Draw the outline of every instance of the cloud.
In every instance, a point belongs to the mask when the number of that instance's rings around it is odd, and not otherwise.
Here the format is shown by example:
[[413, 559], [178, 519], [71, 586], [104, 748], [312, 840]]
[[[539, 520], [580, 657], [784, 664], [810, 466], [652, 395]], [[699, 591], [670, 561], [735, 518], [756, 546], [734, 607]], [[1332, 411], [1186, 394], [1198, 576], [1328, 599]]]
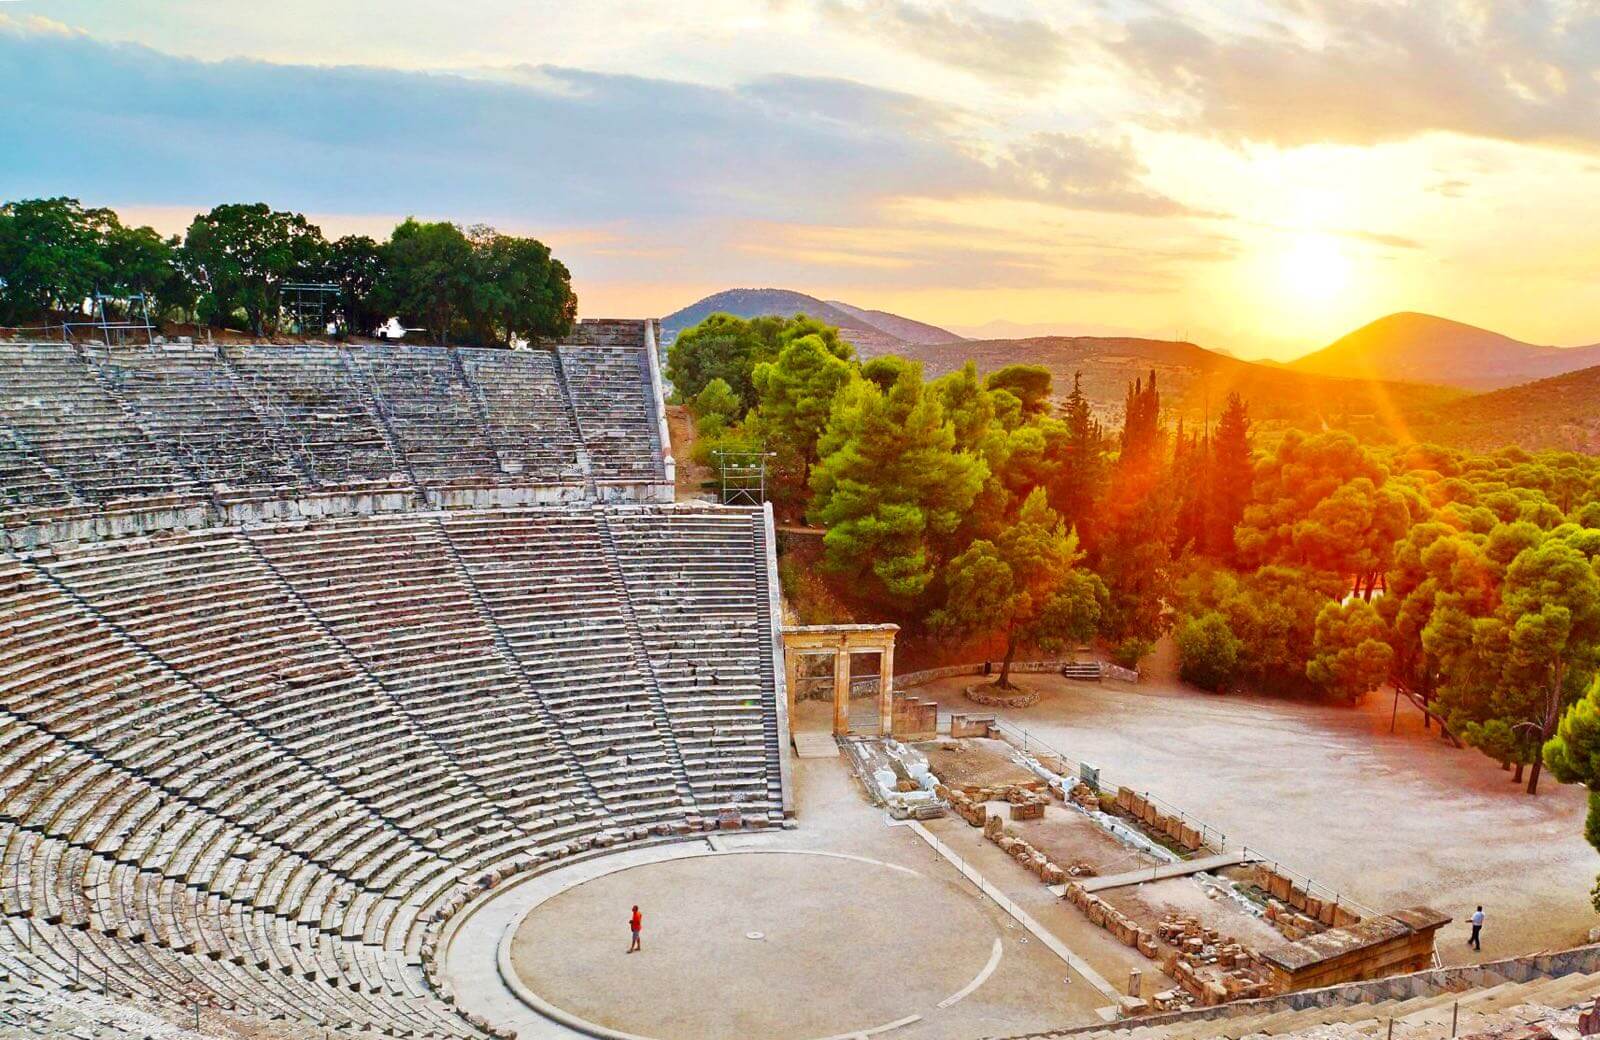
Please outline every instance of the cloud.
[[1475, 0], [1427, 0], [1420, 2], [1345, 0], [1278, 0], [1273, 17], [1253, 30], [1235, 34], [1203, 30], [1177, 9], [1130, 21], [1121, 36], [1103, 47], [1141, 87], [1169, 105], [1162, 122], [1235, 140], [1256, 140], [1291, 146], [1317, 142], [1367, 144], [1441, 131], [1516, 141], [1600, 146], [1600, 9], [1588, 0], [1534, 0], [1518, 4]]
[[621, 220], [663, 222], [699, 220], [867, 221], [886, 200], [908, 197], [1037, 199], [1066, 207], [1140, 213], [1177, 212], [1174, 205], [1138, 187], [1141, 168], [1128, 148], [1045, 134], [989, 153], [970, 145], [969, 113], [916, 96], [836, 78], [774, 75], [727, 87], [541, 65], [491, 79], [366, 67], [295, 66], [243, 60], [204, 62], [74, 34], [39, 33], [12, 26], [0, 32], [0, 78], [17, 86], [0, 112], [0, 192], [9, 197], [68, 192], [96, 202], [156, 206], [257, 199], [306, 211], [408, 213], [450, 219], [585, 224]]
[[1146, 170], [1126, 141], [1105, 141], [1053, 132], [1039, 132], [1012, 147], [1003, 164], [1014, 176], [1025, 193], [1032, 193], [1042, 200], [1069, 207], [1152, 216], [1175, 216], [1192, 212], [1178, 202], [1143, 188], [1140, 181]]
[[1053, 83], [1067, 65], [1070, 54], [1066, 37], [1041, 20], [1004, 16], [953, 3], [917, 4], [902, 0], [823, 0], [818, 9], [824, 18], [847, 31], [875, 35], [898, 49], [1025, 92], [1045, 89]]

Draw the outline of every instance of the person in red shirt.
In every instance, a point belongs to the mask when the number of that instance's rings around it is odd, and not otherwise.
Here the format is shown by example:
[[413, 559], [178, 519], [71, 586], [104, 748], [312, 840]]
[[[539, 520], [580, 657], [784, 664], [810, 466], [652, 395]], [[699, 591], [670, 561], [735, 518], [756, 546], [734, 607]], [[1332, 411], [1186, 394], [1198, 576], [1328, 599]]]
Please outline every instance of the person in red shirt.
[[642, 915], [638, 906], [633, 905], [630, 922], [632, 941], [627, 953], [641, 951], [641, 937]]

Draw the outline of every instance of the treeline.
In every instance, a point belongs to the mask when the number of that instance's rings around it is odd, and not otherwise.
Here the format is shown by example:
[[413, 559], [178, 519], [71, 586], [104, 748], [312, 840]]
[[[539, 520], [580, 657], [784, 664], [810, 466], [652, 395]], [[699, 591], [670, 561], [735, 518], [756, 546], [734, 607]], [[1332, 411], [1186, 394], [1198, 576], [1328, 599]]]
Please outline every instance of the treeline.
[[223, 204], [195, 217], [182, 236], [163, 237], [150, 227], [128, 227], [109, 209], [84, 208], [76, 199], [53, 197], [0, 204], [0, 325], [15, 327], [75, 320], [98, 294], [114, 317], [143, 316], [131, 302], [143, 295], [152, 321], [193, 322], [269, 337], [294, 318], [284, 287], [295, 283], [332, 285], [325, 314], [339, 335], [369, 334], [393, 316], [406, 325], [424, 328], [433, 342], [491, 346], [559, 337], [569, 332], [577, 311], [568, 269], [535, 239], [504, 234], [482, 224], [464, 229], [452, 223], [405, 220], [383, 242], [357, 234], [329, 241], [303, 214], [272, 209], [265, 204]]
[[[926, 631], [1004, 636], [1008, 659], [1019, 644], [1050, 651], [1095, 634], [1124, 662], [1135, 661], [1172, 630], [1184, 677], [1200, 686], [1353, 702], [1388, 684], [1417, 701], [1454, 734], [1537, 784], [1544, 746], [1596, 676], [1600, 645], [1600, 463], [1586, 455], [1508, 450], [1480, 456], [1426, 446], [1373, 449], [1345, 433], [1289, 433], [1269, 452], [1257, 451], [1247, 403], [1233, 394], [1214, 427], [1199, 431], [1166, 422], [1154, 373], [1130, 385], [1119, 432], [1100, 430], [1076, 385], [1057, 407], [1046, 370], [1014, 365], [980, 379], [973, 366], [927, 382], [916, 364], [893, 356], [859, 362], [837, 332], [808, 319], [715, 317], [680, 335], [669, 356], [668, 375], [697, 416], [701, 453], [723, 448], [772, 451], [771, 494], [779, 509], [825, 527], [825, 564], [884, 612]], [[1588, 712], [1600, 746], [1599, 700]], [[1582, 772], [1563, 759], [1562, 778]]]

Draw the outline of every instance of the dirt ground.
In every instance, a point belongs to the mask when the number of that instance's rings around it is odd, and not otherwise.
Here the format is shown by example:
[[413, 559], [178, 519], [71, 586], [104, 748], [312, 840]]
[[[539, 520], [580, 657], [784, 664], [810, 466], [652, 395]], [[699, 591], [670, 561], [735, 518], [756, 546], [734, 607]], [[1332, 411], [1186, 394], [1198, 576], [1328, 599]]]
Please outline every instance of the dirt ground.
[[985, 787], [1022, 784], [1039, 781], [1039, 777], [1013, 760], [1010, 745], [1003, 741], [980, 738], [968, 738], [957, 741], [928, 741], [913, 745], [926, 756], [931, 770], [944, 783], [954, 786], [980, 786]]
[[[850, 1035], [906, 1016], [919, 1015], [892, 1034], [910, 1040], [1009, 1035], [1093, 1021], [1107, 999], [905, 826], [892, 825], [865, 798], [842, 757], [794, 761], [797, 830], [718, 835], [718, 845], [744, 855], [699, 858], [631, 867], [557, 893], [527, 917], [512, 943], [513, 966], [529, 987], [554, 1003], [601, 1024], [671, 1040]], [[637, 902], [644, 914], [643, 953], [626, 955], [628, 909]], [[1026, 887], [1052, 911], [1065, 905], [1035, 883]], [[805, 854], [778, 855], [759, 849], [839, 853], [851, 858]], [[453, 978], [459, 993], [478, 984], [471, 979]], [[1004, 855], [990, 868], [1016, 869]]]
[[667, 405], [666, 409], [669, 435], [676, 469], [675, 497], [679, 501], [703, 501], [710, 492], [706, 486], [711, 477], [710, 469], [695, 462], [692, 457], [695, 440], [695, 432], [693, 420], [684, 405]]
[[[867, 1029], [919, 1012], [961, 989], [984, 969], [998, 935], [972, 900], [952, 900], [941, 882], [860, 860], [753, 852], [652, 864], [595, 879], [559, 895], [535, 910], [519, 929], [511, 950], [518, 972], [546, 1000], [609, 1028], [672, 1040], [724, 1035], [801, 1038]], [[627, 944], [626, 918], [633, 904], [646, 908], [644, 943], [638, 955], [618, 956]], [[914, 937], [905, 926], [907, 918], [917, 921]]]
[[[1230, 843], [1246, 843], [1362, 904], [1381, 910], [1426, 903], [1456, 918], [1441, 934], [1440, 951], [1445, 963], [1461, 963], [1578, 944], [1599, 921], [1587, 898], [1600, 861], [1583, 839], [1584, 792], [1549, 782], [1538, 797], [1528, 797], [1497, 765], [1474, 750], [1453, 749], [1422, 729], [1421, 716], [1402, 702], [1395, 733], [1389, 733], [1391, 701], [1375, 694], [1363, 707], [1345, 709], [1244, 695], [1214, 696], [1193, 691], [1170, 679], [1149, 677], [1140, 685], [1076, 683], [1053, 676], [1030, 676], [1043, 695], [1036, 706], [997, 713], [1070, 756], [1101, 768], [1110, 782], [1126, 782], [1166, 800], [1225, 832]], [[959, 677], [919, 687], [917, 694], [940, 701], [942, 711], [966, 710]], [[1464, 920], [1481, 903], [1487, 915], [1482, 955], [1466, 949]]]
[[1016, 822], [1007, 820], [1007, 829], [1065, 867], [1085, 861], [1101, 876], [1108, 876], [1154, 865], [1157, 861], [1154, 857], [1124, 844], [1077, 810], [1056, 805], [1049, 805], [1042, 819]]

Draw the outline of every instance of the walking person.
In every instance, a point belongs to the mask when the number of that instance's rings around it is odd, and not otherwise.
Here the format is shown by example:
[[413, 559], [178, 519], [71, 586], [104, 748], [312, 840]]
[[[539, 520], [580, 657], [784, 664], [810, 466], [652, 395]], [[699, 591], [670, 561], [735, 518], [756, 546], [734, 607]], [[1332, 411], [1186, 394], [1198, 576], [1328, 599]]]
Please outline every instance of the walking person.
[[627, 952], [629, 953], [641, 951], [641, 939], [642, 915], [638, 906], [634, 904], [630, 919], [631, 937], [631, 944]]
[[1483, 908], [1480, 904], [1470, 918], [1471, 933], [1467, 943], [1476, 951], [1481, 952], [1481, 945], [1480, 936], [1485, 917]]

